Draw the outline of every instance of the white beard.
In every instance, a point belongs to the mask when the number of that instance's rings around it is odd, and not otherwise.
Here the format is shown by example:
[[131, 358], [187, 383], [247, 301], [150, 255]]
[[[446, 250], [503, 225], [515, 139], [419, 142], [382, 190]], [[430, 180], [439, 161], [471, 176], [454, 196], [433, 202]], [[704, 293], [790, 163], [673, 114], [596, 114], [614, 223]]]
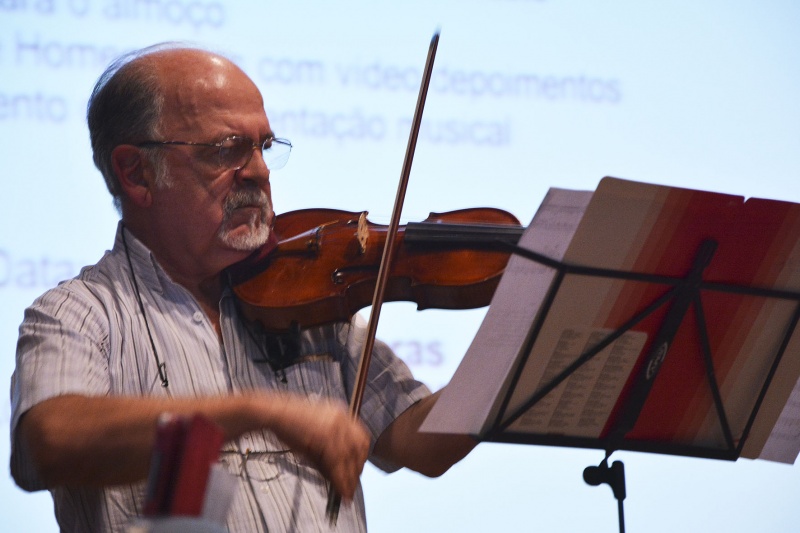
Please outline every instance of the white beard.
[[[269, 223], [272, 218], [273, 212], [271, 204], [266, 194], [261, 189], [235, 191], [226, 198], [223, 208], [225, 214], [217, 235], [220, 241], [229, 248], [240, 251], [253, 251], [264, 245], [269, 238], [271, 229]], [[248, 232], [241, 233], [241, 227], [231, 228], [231, 219], [235, 210], [240, 207], [258, 205], [262, 208], [259, 212], [253, 213], [247, 223]], [[238, 229], [236, 233], [232, 233], [234, 229]]]
[[[253, 251], [264, 245], [268, 240], [271, 230], [269, 223], [272, 219], [273, 211], [268, 195], [262, 190], [257, 188], [247, 188], [233, 191], [226, 197], [223, 207], [224, 216], [216, 236], [222, 244], [234, 250], [241, 251]], [[156, 186], [166, 190], [174, 185], [167, 163], [162, 158], [152, 159], [156, 170]], [[244, 206], [260, 206], [260, 211], [251, 215], [250, 220], [247, 221], [247, 233], [241, 233], [241, 228], [233, 227], [231, 220], [236, 209]], [[240, 230], [234, 235], [234, 229]]]

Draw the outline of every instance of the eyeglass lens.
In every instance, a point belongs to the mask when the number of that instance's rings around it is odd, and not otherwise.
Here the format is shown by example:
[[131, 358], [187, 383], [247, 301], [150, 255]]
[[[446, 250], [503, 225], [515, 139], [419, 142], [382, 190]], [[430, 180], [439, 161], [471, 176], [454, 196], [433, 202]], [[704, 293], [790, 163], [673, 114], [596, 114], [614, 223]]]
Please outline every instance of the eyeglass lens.
[[[258, 145], [253, 143], [248, 137], [231, 137], [221, 142], [219, 150], [219, 160], [221, 166], [237, 170], [247, 165], [251, 159], [253, 151]], [[291, 144], [282, 139], [269, 139], [260, 146], [265, 162], [270, 170], [276, 170], [282, 168], [288, 160], [291, 150]]]

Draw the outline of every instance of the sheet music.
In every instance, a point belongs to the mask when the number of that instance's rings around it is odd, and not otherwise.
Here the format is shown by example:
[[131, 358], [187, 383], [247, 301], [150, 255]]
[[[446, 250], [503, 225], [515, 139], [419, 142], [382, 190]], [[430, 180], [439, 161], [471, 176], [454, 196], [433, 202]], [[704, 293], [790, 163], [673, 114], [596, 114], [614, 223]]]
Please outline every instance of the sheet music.
[[[455, 374], [422, 426], [421, 431], [438, 433], [479, 434], [498, 407], [498, 397], [525, 341], [525, 337], [548, 291], [555, 274], [551, 269], [522, 257], [512, 256], [482, 325]], [[558, 260], [562, 258], [592, 195], [592, 191], [574, 191], [551, 188], [518, 245]]]
[[[566, 380], [545, 396], [510, 426], [510, 430], [543, 434], [566, 434], [585, 437], [597, 437], [605, 426], [608, 416], [615, 404], [622, 388], [643, 348], [647, 335], [642, 332], [630, 331], [583, 365]], [[565, 368], [582, 354], [587, 352], [610, 334], [611, 330], [601, 328], [567, 327], [554, 339], [556, 343], [539, 380], [536, 391], [548, 384]]]
[[789, 464], [794, 464], [800, 452], [800, 380], [796, 381], [788, 394], [782, 391], [786, 388], [785, 382], [793, 376], [797, 376], [800, 360], [797, 356], [800, 352], [800, 333], [796, 329], [787, 348], [786, 353], [777, 372], [776, 384], [770, 389], [760, 410], [759, 414], [742, 451], [742, 457], [753, 459], [761, 459]]
[[797, 383], [789, 399], [758, 458], [773, 461], [794, 464], [800, 450], [800, 382]]

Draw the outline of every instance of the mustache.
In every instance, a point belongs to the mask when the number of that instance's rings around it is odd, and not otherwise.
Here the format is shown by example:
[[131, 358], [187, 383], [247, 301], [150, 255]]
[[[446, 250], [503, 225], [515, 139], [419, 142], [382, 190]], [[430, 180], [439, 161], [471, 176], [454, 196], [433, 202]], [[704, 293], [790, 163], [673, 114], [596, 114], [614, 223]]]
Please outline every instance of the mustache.
[[266, 208], [271, 209], [271, 204], [268, 196], [263, 190], [257, 189], [242, 189], [230, 193], [224, 201], [223, 210], [226, 215], [230, 215], [236, 209], [247, 206], [257, 206], [263, 209]]

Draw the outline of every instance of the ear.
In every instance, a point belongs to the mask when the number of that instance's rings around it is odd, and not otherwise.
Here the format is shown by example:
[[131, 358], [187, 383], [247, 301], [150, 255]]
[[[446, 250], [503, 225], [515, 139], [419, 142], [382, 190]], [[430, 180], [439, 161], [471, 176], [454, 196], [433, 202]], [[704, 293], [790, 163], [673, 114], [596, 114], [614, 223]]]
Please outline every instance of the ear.
[[144, 157], [140, 148], [132, 145], [119, 145], [113, 149], [111, 159], [113, 169], [117, 177], [123, 193], [131, 202], [140, 207], [148, 207], [152, 202], [151, 190], [153, 178], [153, 170], [148, 160]]

